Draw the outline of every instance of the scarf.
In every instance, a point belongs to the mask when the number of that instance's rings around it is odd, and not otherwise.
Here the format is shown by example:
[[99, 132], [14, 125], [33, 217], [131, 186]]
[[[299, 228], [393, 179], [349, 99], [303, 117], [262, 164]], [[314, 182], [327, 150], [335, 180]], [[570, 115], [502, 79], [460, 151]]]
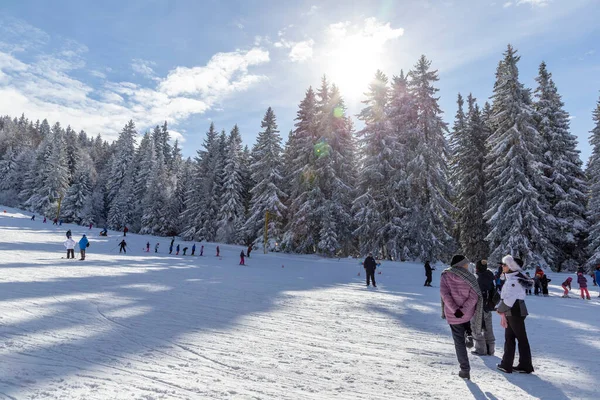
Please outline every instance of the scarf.
[[[478, 299], [476, 308], [475, 313], [473, 318], [475, 322], [475, 326], [472, 326], [472, 329], [475, 335], [480, 334], [482, 330], [483, 320], [483, 297], [479, 285], [475, 276], [467, 270], [461, 267], [455, 268], [451, 267], [443, 271], [442, 274], [447, 273], [451, 273], [458, 276], [468, 283], [472, 289], [477, 293]], [[444, 309], [444, 303], [442, 298], [441, 300], [442, 314], [442, 318], [446, 319], [445, 318]]]

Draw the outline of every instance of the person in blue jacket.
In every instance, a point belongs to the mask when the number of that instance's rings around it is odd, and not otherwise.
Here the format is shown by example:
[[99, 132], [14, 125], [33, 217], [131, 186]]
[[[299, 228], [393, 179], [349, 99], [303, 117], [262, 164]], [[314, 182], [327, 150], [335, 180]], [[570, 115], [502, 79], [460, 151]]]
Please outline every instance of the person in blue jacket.
[[89, 247], [89, 242], [85, 234], [84, 234], [80, 240], [79, 242], [80, 252], [81, 257], [80, 260], [85, 260], [85, 255], [87, 247]]
[[599, 287], [599, 293], [598, 297], [600, 297], [600, 265], [599, 265], [596, 267], [595, 274], [596, 281]]

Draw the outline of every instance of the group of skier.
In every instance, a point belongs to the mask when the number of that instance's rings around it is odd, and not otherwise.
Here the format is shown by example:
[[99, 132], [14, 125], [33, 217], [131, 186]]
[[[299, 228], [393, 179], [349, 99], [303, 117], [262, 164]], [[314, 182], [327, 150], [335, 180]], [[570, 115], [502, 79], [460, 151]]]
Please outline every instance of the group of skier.
[[75, 259], [74, 250], [76, 245], [78, 245], [80, 254], [80, 260], [85, 260], [85, 255], [86, 251], [90, 244], [85, 234], [83, 234], [81, 239], [77, 242], [72, 239], [72, 235], [71, 230], [68, 230], [66, 234], [67, 239], [65, 240], [64, 245], [67, 251], [67, 259]]
[[[470, 365], [467, 350], [477, 344], [473, 354], [484, 356], [495, 354], [495, 337], [493, 332], [492, 311], [499, 313], [501, 326], [505, 329], [505, 338], [504, 353], [501, 361], [496, 368], [505, 373], [519, 372], [528, 374], [534, 372], [529, 343], [525, 327], [525, 319], [528, 314], [525, 303], [526, 291], [535, 285], [533, 280], [523, 273], [523, 261], [508, 255], [502, 259], [501, 268], [505, 283], [500, 290], [494, 285], [494, 275], [488, 268], [486, 259], [476, 262], [475, 275], [469, 271], [470, 262], [464, 255], [455, 255], [452, 259], [450, 267], [442, 272], [440, 283], [440, 292], [442, 300], [442, 318], [446, 319], [451, 329], [456, 353], [460, 366], [459, 377], [470, 380]], [[517, 341], [519, 349], [519, 361], [517, 366], [513, 366]]]

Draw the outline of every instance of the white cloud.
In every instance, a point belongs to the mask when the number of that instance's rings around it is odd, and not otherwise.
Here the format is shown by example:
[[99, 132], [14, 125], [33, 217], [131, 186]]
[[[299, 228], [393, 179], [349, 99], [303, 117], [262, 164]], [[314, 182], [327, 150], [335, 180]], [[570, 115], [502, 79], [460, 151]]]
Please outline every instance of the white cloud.
[[107, 75], [104, 73], [100, 71], [94, 70], [90, 70], [89, 72], [92, 76], [103, 79], [106, 79]]
[[507, 2], [503, 4], [503, 8], [507, 8], [512, 6], [513, 4], [513, 3], [509, 1], [510, 2]]
[[234, 90], [243, 90], [250, 85], [267, 77], [248, 74], [248, 67], [263, 64], [270, 61], [269, 52], [256, 47], [248, 51], [237, 51], [226, 53], [216, 53], [209, 61], [206, 66], [189, 68], [185, 67], [178, 67], [171, 71], [166, 78], [159, 85], [159, 90], [171, 96], [180, 95], [202, 95], [208, 98], [225, 95]]
[[310, 16], [316, 14], [320, 7], [316, 5], [312, 5], [308, 11], [301, 14], [304, 16]]
[[289, 54], [289, 59], [294, 62], [300, 62], [305, 61], [312, 58], [313, 50], [314, 40], [310, 39], [305, 41], [295, 43], [292, 47]]
[[169, 128], [169, 133], [173, 141], [177, 140], [180, 145], [186, 141], [186, 140], [185, 136], [181, 133], [177, 131], [170, 129]]
[[532, 6], [533, 7], [543, 7], [548, 5], [551, 1], [552, 0], [517, 0], [517, 5], [527, 4]]
[[[31, 27], [35, 40], [27, 38], [27, 25], [17, 24], [15, 28], [0, 27], [0, 31], [21, 32], [24, 42], [3, 43], [4, 37], [0, 35], [0, 109], [4, 114], [17, 115], [24, 113], [32, 120], [47, 118], [50, 122], [59, 121], [64, 124], [70, 124], [76, 130], [83, 129], [91, 135], [102, 134], [104, 138], [111, 140], [116, 138], [123, 125], [130, 119], [134, 120], [140, 132], [166, 120], [172, 129], [193, 114], [204, 114], [207, 110], [216, 108], [224, 97], [233, 93], [246, 90], [267, 77], [249, 72], [251, 67], [269, 62], [269, 53], [261, 48], [254, 48], [248, 51], [237, 50], [232, 52], [215, 54], [205, 66], [175, 68], [164, 78], [158, 77], [152, 67], [153, 62], [145, 60], [133, 60], [132, 67], [135, 71], [153, 79], [151, 85], [106, 81], [106, 74], [96, 69], [87, 71], [89, 75], [105, 79], [101, 87], [93, 87], [77, 77], [85, 66], [84, 55], [89, 49], [73, 41], [63, 41], [59, 48], [49, 51], [43, 44], [44, 33]], [[16, 47], [29, 49], [25, 58], [14, 52]], [[184, 138], [177, 130], [175, 136]], [[108, 67], [101, 71], [111, 71]]]
[[155, 62], [141, 59], [133, 59], [131, 65], [132, 70], [137, 74], [149, 79], [156, 79], [155, 73], [152, 67], [157, 64]]

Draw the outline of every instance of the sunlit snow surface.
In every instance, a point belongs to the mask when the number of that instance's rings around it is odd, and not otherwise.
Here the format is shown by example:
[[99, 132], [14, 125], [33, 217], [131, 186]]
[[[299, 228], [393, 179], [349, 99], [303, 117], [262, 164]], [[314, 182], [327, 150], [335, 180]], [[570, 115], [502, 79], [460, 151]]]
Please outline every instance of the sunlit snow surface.
[[[526, 320], [536, 369], [535, 375], [504, 375], [494, 370], [499, 357], [472, 357], [471, 383], [457, 378], [458, 367], [448, 326], [440, 317], [438, 288], [423, 288], [424, 272], [421, 264], [384, 262], [377, 277], [379, 288], [365, 288], [358, 260], [253, 252], [245, 267], [238, 265], [241, 246], [220, 245], [222, 258], [215, 257], [215, 244], [205, 243], [204, 257], [166, 255], [169, 239], [128, 234], [128, 255], [118, 254], [119, 233], [109, 231], [110, 237], [98, 237], [99, 230], [69, 225], [53, 226], [18, 210], [0, 207], [0, 399], [474, 399], [600, 399], [600, 304], [597, 287], [590, 286], [593, 301], [560, 298], [560, 284], [567, 275], [551, 274], [551, 298], [527, 298], [531, 316]], [[85, 261], [61, 259], [67, 255], [62, 243], [69, 228], [77, 241], [86, 232], [91, 244]], [[503, 334], [498, 318], [494, 317], [498, 356], [502, 356]], [[159, 254], [142, 252], [147, 241], [161, 243]], [[434, 285], [438, 286], [441, 266], [434, 273]]]

